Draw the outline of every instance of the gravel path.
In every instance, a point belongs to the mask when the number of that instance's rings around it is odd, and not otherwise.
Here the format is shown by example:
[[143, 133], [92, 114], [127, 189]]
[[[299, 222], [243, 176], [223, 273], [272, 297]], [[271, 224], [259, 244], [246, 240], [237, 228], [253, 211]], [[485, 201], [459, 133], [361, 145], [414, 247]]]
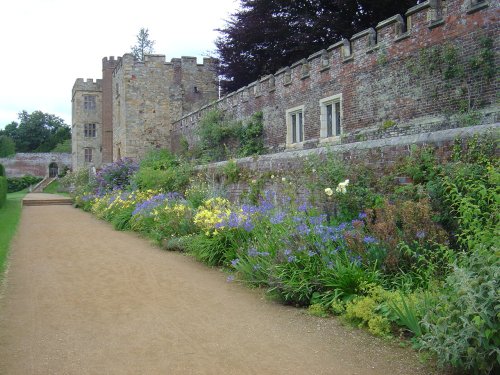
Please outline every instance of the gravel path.
[[345, 328], [335, 319], [323, 319], [309, 316], [303, 310], [279, 305], [263, 298], [262, 293], [234, 283], [227, 283], [225, 275], [218, 270], [208, 268], [184, 255], [160, 250], [134, 234], [114, 231], [111, 226], [69, 206], [23, 207], [20, 226], [12, 247], [9, 270], [6, 275], [0, 302], [0, 374], [10, 375], [53, 374], [285, 374], [380, 374], [387, 375], [432, 374], [431, 370], [420, 364], [415, 353], [372, 337], [362, 331]]

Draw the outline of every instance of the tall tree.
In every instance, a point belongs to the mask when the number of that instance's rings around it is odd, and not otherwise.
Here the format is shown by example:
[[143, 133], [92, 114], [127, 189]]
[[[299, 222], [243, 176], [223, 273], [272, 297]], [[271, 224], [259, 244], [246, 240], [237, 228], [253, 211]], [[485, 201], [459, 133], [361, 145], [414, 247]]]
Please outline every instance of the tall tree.
[[419, 0], [299, 0], [295, 1], [281, 0], [241, 0], [241, 9], [232, 15], [224, 28], [217, 30], [222, 34], [216, 41], [217, 52], [220, 60], [220, 72], [222, 76], [222, 88], [226, 91], [233, 91], [255, 80], [264, 75], [273, 73], [277, 70], [332, 44], [342, 38], [348, 38], [357, 32], [375, 25], [382, 20], [399, 13], [403, 13], [410, 7], [416, 4]]
[[0, 157], [6, 157], [15, 154], [15, 145], [14, 140], [10, 137], [6, 135], [0, 135]]
[[0, 135], [6, 135], [14, 140], [17, 152], [50, 152], [58, 143], [71, 138], [71, 131], [68, 125], [65, 124], [64, 120], [54, 115], [45, 113], [40, 111], [35, 111], [30, 114], [26, 111], [21, 111], [18, 116], [19, 122], [13, 122], [7, 125], [4, 130], [0, 132]]
[[149, 34], [149, 30], [146, 28], [141, 28], [137, 36], [137, 40], [135, 45], [131, 47], [131, 52], [136, 60], [143, 61], [146, 54], [150, 54], [154, 52], [154, 45], [155, 41], [150, 39]]

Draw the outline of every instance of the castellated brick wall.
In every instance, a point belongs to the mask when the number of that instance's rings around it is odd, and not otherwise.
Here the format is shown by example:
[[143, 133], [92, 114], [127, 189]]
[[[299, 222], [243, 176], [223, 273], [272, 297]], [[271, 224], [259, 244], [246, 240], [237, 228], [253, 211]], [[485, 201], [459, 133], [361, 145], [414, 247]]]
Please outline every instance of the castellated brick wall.
[[[102, 162], [102, 80], [98, 79], [95, 82], [91, 79], [84, 80], [79, 77], [75, 82], [72, 91], [72, 160], [73, 170], [90, 166], [100, 166]], [[85, 125], [95, 125], [95, 134], [85, 134]], [[91, 155], [90, 159], [85, 159], [85, 152]], [[86, 99], [89, 102], [85, 103]]]
[[[180, 151], [181, 140], [185, 138], [192, 147], [198, 141], [196, 135], [199, 119], [210, 110], [218, 109], [237, 119], [244, 119], [258, 111], [263, 111], [265, 145], [270, 153], [348, 144], [428, 133], [465, 126], [464, 116], [456, 115], [464, 105], [475, 104], [472, 109], [481, 111], [480, 121], [484, 125], [498, 122], [499, 108], [496, 96], [498, 92], [498, 75], [490, 79], [471, 70], [470, 60], [482, 57], [483, 40], [493, 40], [494, 65], [498, 66], [499, 39], [498, 2], [491, 0], [449, 0], [444, 1], [426, 1], [410, 9], [404, 16], [398, 15], [379, 23], [376, 27], [356, 34], [350, 40], [346, 39], [257, 81], [175, 121], [170, 134], [171, 148], [174, 152]], [[321, 125], [323, 114], [320, 101], [330, 97], [340, 101], [341, 115], [341, 134], [328, 137]], [[290, 126], [287, 122], [287, 110], [302, 107], [304, 126], [304, 142], [290, 142]], [[464, 76], [451, 76], [446, 72], [456, 65], [465, 68]]]
[[27, 175], [31, 175], [41, 177], [49, 176], [49, 165], [53, 163], [57, 164], [59, 173], [63, 171], [64, 167], [71, 168], [71, 154], [67, 153], [18, 153], [13, 156], [5, 158], [0, 158], [0, 164], [4, 165], [7, 177], [21, 177]]
[[113, 158], [116, 160], [124, 157], [139, 158], [150, 148], [168, 148], [170, 144], [170, 134], [172, 122], [184, 114], [202, 106], [217, 98], [217, 93], [215, 65], [213, 59], [204, 59], [203, 64], [197, 64], [196, 58], [190, 57], [184, 57], [166, 62], [164, 55], [146, 55], [144, 61], [135, 61], [131, 54], [125, 54], [119, 62], [113, 72], [113, 103], [112, 107], [113, 135]]

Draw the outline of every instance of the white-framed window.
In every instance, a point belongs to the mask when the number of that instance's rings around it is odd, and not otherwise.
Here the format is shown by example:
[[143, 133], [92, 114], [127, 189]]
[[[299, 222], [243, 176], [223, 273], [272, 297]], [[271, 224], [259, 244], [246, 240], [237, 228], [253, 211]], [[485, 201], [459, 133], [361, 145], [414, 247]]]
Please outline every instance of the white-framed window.
[[338, 94], [320, 100], [320, 124], [321, 122], [320, 134], [321, 138], [339, 137], [342, 133], [342, 94]]
[[96, 108], [96, 103], [95, 96], [91, 95], [84, 95], [84, 110], [95, 110]]
[[93, 155], [92, 148], [84, 148], [84, 159], [86, 163], [89, 163], [93, 161]]
[[84, 124], [84, 137], [91, 138], [95, 138], [96, 136], [96, 124]]
[[290, 109], [286, 111], [287, 135], [287, 144], [293, 144], [300, 143], [304, 141], [304, 106], [299, 106]]

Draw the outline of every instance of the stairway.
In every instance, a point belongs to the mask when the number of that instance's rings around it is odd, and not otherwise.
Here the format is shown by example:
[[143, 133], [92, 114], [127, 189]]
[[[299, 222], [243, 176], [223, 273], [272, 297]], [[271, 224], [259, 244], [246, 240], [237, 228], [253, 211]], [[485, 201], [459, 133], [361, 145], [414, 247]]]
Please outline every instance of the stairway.
[[34, 187], [32, 191], [34, 193], [42, 193], [46, 186], [47, 186], [53, 181], [58, 178], [56, 177], [46, 177]]
[[39, 193], [30, 193], [25, 196], [22, 202], [23, 202], [23, 206], [36, 206], [57, 205], [72, 205], [72, 201], [71, 198], [53, 194]]

